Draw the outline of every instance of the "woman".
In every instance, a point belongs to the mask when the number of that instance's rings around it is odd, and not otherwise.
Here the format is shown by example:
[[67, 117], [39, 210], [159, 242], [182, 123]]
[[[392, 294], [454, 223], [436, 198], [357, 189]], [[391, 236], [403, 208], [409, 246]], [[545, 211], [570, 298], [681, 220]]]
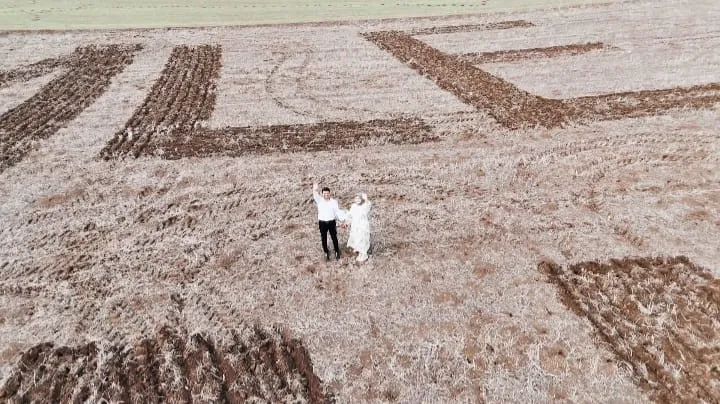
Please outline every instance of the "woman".
[[357, 254], [357, 262], [363, 262], [368, 259], [368, 251], [370, 247], [370, 232], [369, 213], [371, 208], [371, 204], [366, 195], [363, 193], [356, 196], [347, 215], [346, 220], [350, 225], [350, 230], [348, 238], [348, 247], [352, 248]]

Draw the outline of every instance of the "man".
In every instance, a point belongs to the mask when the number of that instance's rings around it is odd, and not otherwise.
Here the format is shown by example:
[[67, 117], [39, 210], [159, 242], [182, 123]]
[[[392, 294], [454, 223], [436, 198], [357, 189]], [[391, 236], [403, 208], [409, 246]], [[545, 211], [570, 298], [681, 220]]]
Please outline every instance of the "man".
[[336, 259], [340, 260], [340, 251], [337, 236], [336, 219], [343, 214], [339, 208], [337, 200], [331, 198], [330, 188], [324, 187], [322, 190], [322, 197], [318, 192], [318, 184], [314, 182], [313, 189], [313, 198], [317, 206], [318, 214], [319, 227], [321, 235], [322, 247], [328, 262], [330, 259], [330, 253], [327, 244], [327, 233], [329, 232], [333, 243]]

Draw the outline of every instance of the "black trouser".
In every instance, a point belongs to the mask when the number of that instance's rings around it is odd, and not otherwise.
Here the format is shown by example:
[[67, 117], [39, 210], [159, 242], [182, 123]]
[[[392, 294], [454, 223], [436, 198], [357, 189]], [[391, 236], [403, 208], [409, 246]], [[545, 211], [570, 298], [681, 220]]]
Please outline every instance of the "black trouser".
[[341, 254], [340, 253], [338, 239], [337, 240], [336, 220], [330, 221], [319, 221], [319, 227], [321, 235], [322, 244], [323, 250], [328, 257], [329, 255], [329, 250], [327, 244], [327, 233], [329, 232], [333, 243], [334, 249], [337, 255]]

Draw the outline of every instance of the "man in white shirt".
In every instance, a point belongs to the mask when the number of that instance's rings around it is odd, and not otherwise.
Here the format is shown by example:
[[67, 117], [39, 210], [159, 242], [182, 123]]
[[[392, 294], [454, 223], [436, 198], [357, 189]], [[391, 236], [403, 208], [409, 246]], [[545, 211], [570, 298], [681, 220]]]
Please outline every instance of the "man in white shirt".
[[318, 214], [319, 227], [321, 235], [322, 247], [326, 257], [326, 260], [330, 260], [330, 253], [327, 244], [327, 233], [329, 232], [333, 243], [336, 259], [340, 260], [340, 251], [337, 236], [336, 220], [342, 213], [339, 208], [337, 200], [331, 198], [330, 188], [324, 187], [322, 190], [322, 197], [318, 192], [318, 183], [313, 184], [313, 198], [317, 206]]

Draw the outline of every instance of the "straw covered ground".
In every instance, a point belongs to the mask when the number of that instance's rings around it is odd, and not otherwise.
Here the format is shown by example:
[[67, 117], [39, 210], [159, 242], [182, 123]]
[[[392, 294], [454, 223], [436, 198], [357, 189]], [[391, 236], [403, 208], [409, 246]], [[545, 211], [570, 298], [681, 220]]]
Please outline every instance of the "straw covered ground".
[[[710, 1], [630, 1], [530, 12], [354, 23], [262, 27], [7, 34], [0, 36], [0, 337], [0, 401], [20, 402], [47, 395], [63, 400], [186, 401], [415, 402], [717, 402], [720, 389], [720, 249], [720, 30], [720, 10]], [[345, 208], [356, 192], [366, 192], [372, 201], [373, 255], [367, 263], [323, 262], [310, 190], [314, 180], [330, 187]]]

